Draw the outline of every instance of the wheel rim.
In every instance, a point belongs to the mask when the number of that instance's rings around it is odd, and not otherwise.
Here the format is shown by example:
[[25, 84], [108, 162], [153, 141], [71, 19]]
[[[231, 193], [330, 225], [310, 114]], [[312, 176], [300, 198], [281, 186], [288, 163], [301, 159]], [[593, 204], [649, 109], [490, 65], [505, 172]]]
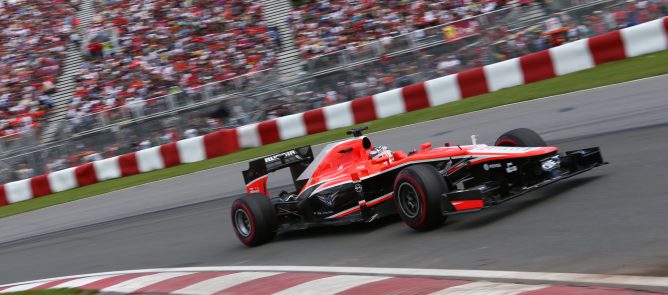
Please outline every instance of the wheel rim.
[[398, 200], [399, 206], [402, 212], [405, 216], [409, 218], [413, 218], [417, 217], [421, 209], [421, 205], [419, 200], [419, 196], [415, 188], [411, 184], [404, 182], [399, 186], [398, 193]]
[[240, 208], [235, 211], [234, 219], [235, 221], [235, 226], [239, 234], [244, 237], [248, 237], [250, 234], [252, 230], [252, 226], [251, 221], [246, 211]]

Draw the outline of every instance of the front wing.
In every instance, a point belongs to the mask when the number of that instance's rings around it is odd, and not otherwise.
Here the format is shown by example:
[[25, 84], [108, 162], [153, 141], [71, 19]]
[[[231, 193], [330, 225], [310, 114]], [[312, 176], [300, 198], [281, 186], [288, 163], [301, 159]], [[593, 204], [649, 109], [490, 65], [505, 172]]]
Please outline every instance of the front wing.
[[495, 206], [555, 182], [569, 178], [590, 170], [596, 167], [607, 164], [603, 159], [599, 147], [594, 147], [580, 150], [569, 151], [564, 154], [546, 159], [537, 160], [533, 169], [539, 167], [543, 172], [539, 175], [534, 175], [536, 178], [527, 185], [514, 185], [505, 179], [495, 180], [493, 179], [473, 188], [453, 191], [444, 195], [443, 212], [445, 215], [449, 215], [472, 212]]

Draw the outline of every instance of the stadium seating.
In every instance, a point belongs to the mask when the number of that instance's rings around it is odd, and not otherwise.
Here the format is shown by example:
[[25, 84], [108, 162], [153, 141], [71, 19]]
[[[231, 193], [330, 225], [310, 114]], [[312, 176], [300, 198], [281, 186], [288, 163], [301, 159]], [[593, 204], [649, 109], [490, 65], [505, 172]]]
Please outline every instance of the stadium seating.
[[311, 0], [301, 2], [290, 14], [288, 20], [294, 32], [297, 45], [305, 59], [377, 40], [411, 32], [417, 29], [429, 27], [450, 22], [497, 9], [504, 5], [505, 1], [490, 0], [460, 1], [442, 1], [430, 0], [408, 1], [378, 0]]
[[50, 95], [56, 91], [56, 81], [62, 69], [62, 64], [69, 34], [76, 22], [73, 6], [68, 1], [60, 0], [32, 0], [18, 1], [5, 1], [0, 8], [0, 137], [11, 137], [26, 130], [39, 126], [40, 122], [46, 115], [52, 103]]
[[113, 0], [97, 0], [96, 5], [97, 14], [93, 20], [91, 31], [94, 37], [88, 44], [90, 59], [83, 64], [81, 73], [68, 114], [70, 118], [80, 118], [90, 113], [131, 104], [135, 106], [149, 107], [156, 102], [149, 99], [252, 72], [264, 70], [273, 66], [276, 59], [262, 16], [262, 9], [258, 1], [238, 0], [169, 1], [165, 0], [146, 1], [138, 0], [125, 1]]

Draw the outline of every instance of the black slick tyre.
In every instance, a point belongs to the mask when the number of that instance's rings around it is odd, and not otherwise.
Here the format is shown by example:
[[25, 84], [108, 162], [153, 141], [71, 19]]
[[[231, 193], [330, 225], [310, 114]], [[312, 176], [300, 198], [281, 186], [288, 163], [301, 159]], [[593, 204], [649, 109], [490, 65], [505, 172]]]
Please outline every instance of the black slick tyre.
[[266, 196], [259, 194], [250, 194], [237, 199], [233, 203], [231, 207], [231, 215], [233, 228], [237, 236], [242, 243], [248, 246], [257, 246], [271, 241], [276, 235], [278, 225], [277, 216], [274, 207]]
[[534, 147], [543, 147], [547, 145], [541, 136], [534, 131], [530, 129], [526, 128], [519, 128], [507, 132], [501, 135], [495, 142], [495, 146]]
[[437, 169], [430, 165], [423, 164], [408, 167], [402, 170], [397, 176], [394, 183], [394, 203], [397, 211], [404, 222], [410, 227], [419, 231], [426, 231], [437, 227], [443, 224], [447, 216], [443, 215], [442, 208], [442, 202], [444, 202], [444, 194], [448, 192], [446, 182]]

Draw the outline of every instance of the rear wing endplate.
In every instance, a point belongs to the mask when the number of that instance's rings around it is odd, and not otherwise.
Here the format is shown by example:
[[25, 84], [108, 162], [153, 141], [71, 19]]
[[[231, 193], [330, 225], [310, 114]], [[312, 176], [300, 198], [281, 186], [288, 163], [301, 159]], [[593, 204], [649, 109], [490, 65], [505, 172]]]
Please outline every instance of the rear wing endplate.
[[[269, 173], [277, 171], [286, 168], [290, 168], [293, 180], [295, 182], [295, 186], [299, 189], [296, 179], [314, 159], [310, 145], [302, 147], [275, 154], [249, 162], [249, 169], [242, 172], [245, 183], [247, 186], [251, 183], [265, 176]], [[267, 193], [266, 191], [261, 193]]]

